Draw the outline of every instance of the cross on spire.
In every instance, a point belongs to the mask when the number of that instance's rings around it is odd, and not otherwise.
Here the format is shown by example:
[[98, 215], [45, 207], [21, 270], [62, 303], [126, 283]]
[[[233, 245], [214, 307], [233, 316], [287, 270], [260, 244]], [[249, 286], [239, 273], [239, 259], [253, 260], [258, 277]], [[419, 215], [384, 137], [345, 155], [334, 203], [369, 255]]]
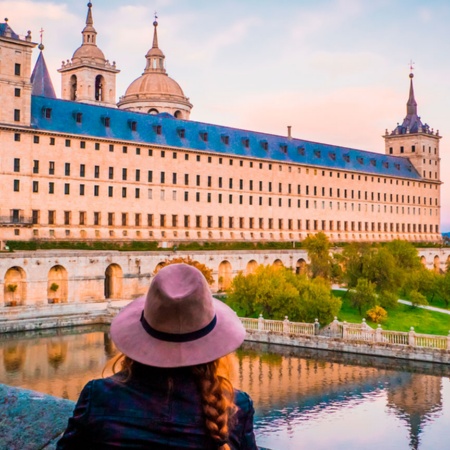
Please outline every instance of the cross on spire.
[[42, 46], [43, 42], [43, 38], [44, 30], [41, 26], [40, 33], [40, 43]]
[[411, 72], [414, 70], [414, 66], [415, 62], [413, 62], [412, 58], [409, 63], [410, 68]]

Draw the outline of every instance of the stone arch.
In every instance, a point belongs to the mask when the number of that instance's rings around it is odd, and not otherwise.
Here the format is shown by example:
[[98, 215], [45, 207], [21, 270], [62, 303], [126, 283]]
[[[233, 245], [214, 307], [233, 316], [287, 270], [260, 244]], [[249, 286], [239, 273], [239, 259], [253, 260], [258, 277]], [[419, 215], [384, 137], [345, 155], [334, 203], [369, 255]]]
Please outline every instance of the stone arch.
[[247, 263], [245, 273], [246, 275], [253, 274], [256, 270], [258, 266], [258, 264], [255, 260], [251, 260]]
[[68, 343], [62, 340], [51, 340], [47, 344], [47, 356], [50, 367], [51, 365], [55, 370], [62, 364], [63, 364], [66, 359], [68, 351]]
[[77, 87], [78, 89], [77, 82], [77, 77], [76, 75], [72, 75], [70, 79], [70, 100], [75, 101], [77, 100]]
[[105, 278], [104, 289], [105, 299], [109, 299], [120, 298], [122, 293], [122, 286], [123, 272], [121, 267], [117, 264], [110, 264], [107, 268], [105, 272]]
[[301, 258], [297, 260], [295, 273], [298, 274], [306, 274], [307, 270], [307, 265], [306, 261], [302, 258]]
[[5, 306], [14, 306], [23, 305], [25, 301], [26, 297], [26, 273], [21, 267], [15, 266], [7, 270], [4, 279], [4, 296]]
[[19, 344], [15, 343], [5, 347], [3, 351], [3, 362], [5, 371], [10, 373], [19, 371], [23, 366], [25, 362], [26, 356], [26, 346]]
[[67, 302], [68, 296], [68, 275], [67, 271], [63, 266], [59, 265], [55, 265], [50, 269], [48, 274], [47, 291], [47, 298], [49, 303], [54, 303]]
[[154, 274], [156, 275], [159, 271], [160, 270], [165, 266], [165, 263], [163, 262], [161, 262], [157, 264], [154, 270]]
[[434, 271], [439, 272], [440, 272], [440, 259], [438, 255], [437, 255], [434, 257], [433, 264]]
[[97, 75], [95, 79], [95, 100], [98, 101], [104, 101], [105, 84], [105, 80], [103, 76], [101, 75]]
[[219, 274], [218, 282], [219, 286], [219, 290], [226, 290], [231, 286], [232, 278], [232, 267], [229, 261], [225, 260], [219, 264], [218, 276]]
[[424, 267], [427, 267], [427, 262], [425, 256], [421, 256], [420, 260]]
[[275, 267], [284, 267], [284, 266], [283, 262], [279, 259], [276, 259], [273, 263], [272, 265]]

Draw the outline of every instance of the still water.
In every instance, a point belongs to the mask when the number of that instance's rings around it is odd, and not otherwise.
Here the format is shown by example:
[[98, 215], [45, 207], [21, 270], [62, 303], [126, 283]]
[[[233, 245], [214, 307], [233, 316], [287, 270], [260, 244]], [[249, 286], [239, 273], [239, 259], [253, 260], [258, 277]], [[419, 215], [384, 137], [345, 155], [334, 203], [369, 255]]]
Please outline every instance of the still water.
[[[247, 343], [235, 354], [236, 364], [235, 385], [251, 394], [256, 408], [255, 426], [258, 444], [275, 450], [329, 449], [362, 450], [407, 450], [411, 449], [432, 450], [450, 449], [450, 367], [378, 358], [374, 358], [278, 346]], [[90, 379], [100, 377], [106, 362], [117, 353], [110, 339], [106, 325], [0, 335], [0, 383], [32, 389], [58, 396], [75, 400], [83, 386]]]

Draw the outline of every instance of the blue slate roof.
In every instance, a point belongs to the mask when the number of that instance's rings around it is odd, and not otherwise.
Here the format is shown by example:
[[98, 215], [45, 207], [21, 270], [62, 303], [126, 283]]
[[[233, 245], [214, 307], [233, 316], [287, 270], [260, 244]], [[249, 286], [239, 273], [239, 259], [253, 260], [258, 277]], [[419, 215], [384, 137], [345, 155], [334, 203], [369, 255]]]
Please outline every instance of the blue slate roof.
[[404, 119], [401, 125], [397, 123], [397, 127], [392, 131], [391, 135], [399, 134], [416, 133], [422, 133], [433, 134], [433, 132], [428, 124], [423, 124], [420, 117], [417, 113], [417, 103], [415, 99], [413, 83], [413, 79], [414, 75], [412, 73], [409, 75], [410, 79], [410, 86], [409, 97], [407, 103], [407, 114]]
[[0, 36], [4, 36], [7, 29], [11, 32], [11, 38], [14, 39], [20, 39], [19, 35], [16, 34], [11, 28], [6, 21], [5, 23], [0, 23]]
[[52, 82], [48, 71], [42, 51], [41, 51], [36, 62], [31, 78], [32, 90], [32, 95], [37, 96], [41, 96], [49, 98], [56, 98], [56, 96]]
[[[137, 145], [154, 144], [214, 153], [218, 155], [231, 155], [265, 159], [269, 161], [306, 164], [323, 168], [338, 169], [361, 172], [369, 174], [421, 179], [419, 174], [407, 158], [392, 156], [360, 150], [257, 132], [192, 121], [179, 120], [168, 114], [153, 115], [51, 98], [32, 96], [32, 127], [44, 131], [67, 133], [82, 136], [131, 141]], [[51, 108], [51, 118], [45, 118], [45, 108]], [[81, 123], [77, 123], [76, 115], [81, 113]]]

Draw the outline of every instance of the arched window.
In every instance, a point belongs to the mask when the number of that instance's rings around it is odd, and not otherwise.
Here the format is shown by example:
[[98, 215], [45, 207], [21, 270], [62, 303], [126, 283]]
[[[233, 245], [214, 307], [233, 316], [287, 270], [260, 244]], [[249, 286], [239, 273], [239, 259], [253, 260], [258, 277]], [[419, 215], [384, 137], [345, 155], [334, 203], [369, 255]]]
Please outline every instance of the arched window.
[[75, 101], [77, 100], [77, 77], [74, 75], [72, 75], [70, 79], [70, 100]]
[[104, 101], [104, 96], [105, 82], [103, 76], [99, 75], [98, 75], [95, 80], [95, 100], [100, 101]]
[[174, 115], [174, 117], [178, 119], [182, 119], [182, 115], [181, 111], [177, 110]]
[[149, 110], [148, 113], [152, 115], [156, 115], [160, 113], [159, 112], [157, 109], [153, 108]]

